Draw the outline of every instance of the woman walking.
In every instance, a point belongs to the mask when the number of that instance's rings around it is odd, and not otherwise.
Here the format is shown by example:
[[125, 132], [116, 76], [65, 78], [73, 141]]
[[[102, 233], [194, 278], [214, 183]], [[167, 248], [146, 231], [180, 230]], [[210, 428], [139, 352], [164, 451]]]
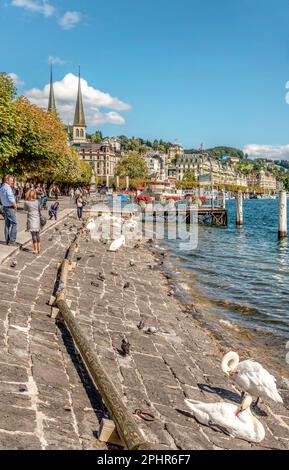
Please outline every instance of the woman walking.
[[83, 195], [80, 193], [76, 200], [77, 211], [78, 219], [81, 220], [82, 220], [82, 215], [83, 211], [84, 203]]
[[27, 217], [27, 231], [30, 231], [32, 237], [33, 247], [33, 254], [40, 254], [40, 231], [41, 227], [40, 222], [40, 208], [36, 193], [34, 190], [31, 190], [26, 193], [26, 199], [24, 205], [24, 210], [28, 212]]

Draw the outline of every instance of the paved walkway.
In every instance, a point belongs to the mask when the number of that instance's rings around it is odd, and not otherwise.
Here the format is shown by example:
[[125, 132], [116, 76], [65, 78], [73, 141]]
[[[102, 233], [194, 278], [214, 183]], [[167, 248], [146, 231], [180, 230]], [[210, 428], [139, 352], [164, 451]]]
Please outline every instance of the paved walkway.
[[0, 421], [0, 449], [88, 449], [105, 448], [101, 445], [97, 447], [96, 438], [100, 419], [104, 413], [101, 402], [75, 352], [72, 342], [61, 325], [56, 326], [54, 321], [48, 317], [51, 309], [46, 304], [52, 292], [59, 262], [64, 258], [67, 249], [75, 233], [74, 220], [66, 219], [66, 228], [63, 224], [50, 229], [42, 237], [43, 253], [38, 257], [27, 251], [21, 251], [13, 257], [17, 263], [15, 268], [10, 267], [11, 258], [0, 266]]
[[[266, 438], [260, 446], [252, 445], [240, 440], [227, 437], [223, 434], [201, 426], [178, 410], [186, 410], [184, 398], [209, 402], [224, 400], [240, 403], [240, 395], [231, 382], [222, 372], [220, 366], [221, 359], [224, 352], [209, 331], [204, 330], [192, 316], [184, 310], [171, 293], [171, 288], [161, 270], [160, 264], [148, 250], [147, 246], [133, 247], [125, 247], [115, 254], [107, 251], [107, 247], [103, 244], [82, 240], [77, 268], [70, 276], [68, 296], [72, 302], [72, 307], [82, 328], [95, 345], [96, 350], [115, 385], [132, 412], [139, 408], [153, 414], [156, 418], [154, 423], [138, 422], [149, 441], [169, 446], [174, 449], [289, 449], [289, 413], [285, 406], [271, 404], [261, 405], [267, 416], [259, 416], [266, 428]], [[131, 356], [123, 357], [118, 353], [123, 338], [127, 338], [131, 346]], [[147, 327], [156, 327], [159, 332], [155, 335], [149, 335], [136, 327], [142, 318]], [[285, 383], [280, 385], [286, 406], [289, 406], [289, 390]], [[124, 289], [125, 283], [129, 283], [129, 287]], [[130, 259], [136, 265], [131, 267]]]
[[[261, 445], [256, 446], [200, 426], [193, 419], [178, 411], [185, 409], [184, 398], [206, 401], [228, 400], [239, 403], [239, 394], [219, 368], [223, 351], [210, 333], [202, 328], [171, 294], [167, 279], [163, 275], [156, 259], [145, 246], [124, 248], [115, 254], [107, 252], [107, 246], [83, 239], [77, 257], [77, 268], [69, 274], [68, 298], [77, 320], [88, 337], [92, 340], [105, 368], [132, 412], [139, 408], [153, 414], [157, 420], [149, 424], [137, 418], [148, 440], [176, 449], [289, 449], [289, 413], [285, 406], [271, 404], [261, 405], [267, 415], [259, 416], [266, 428], [266, 438]], [[31, 252], [20, 252], [15, 256], [16, 266], [12, 268], [8, 259], [0, 268], [0, 449], [100, 449], [105, 447], [96, 441], [100, 420], [105, 414], [101, 401], [82, 365], [71, 341], [61, 323], [56, 324], [48, 316], [50, 309], [46, 304], [54, 285], [58, 262], [62, 260], [76, 230], [76, 219], [70, 218], [43, 234], [43, 254], [34, 257]], [[123, 357], [117, 352], [125, 336], [131, 344], [131, 356]], [[137, 327], [141, 318], [146, 325], [157, 327], [157, 335], [148, 335]], [[280, 388], [287, 408], [289, 403], [288, 385], [280, 383]]]
[[[26, 230], [27, 214], [22, 210], [19, 210], [17, 214], [18, 229], [17, 242], [20, 245], [24, 245], [31, 241], [31, 235]], [[18, 251], [18, 248], [13, 247], [5, 245], [4, 232], [4, 218], [0, 214], [0, 264], [4, 262], [7, 257]], [[75, 205], [71, 203], [71, 199], [67, 197], [59, 197], [60, 207], [58, 217], [59, 221], [61, 219], [74, 210], [75, 210]], [[51, 221], [47, 220], [47, 225], [45, 226], [45, 230], [54, 225], [55, 221]], [[43, 215], [48, 218], [48, 211], [43, 211]], [[20, 209], [22, 209], [23, 205], [23, 201], [19, 203]], [[48, 207], [54, 201], [50, 200], [48, 203]]]

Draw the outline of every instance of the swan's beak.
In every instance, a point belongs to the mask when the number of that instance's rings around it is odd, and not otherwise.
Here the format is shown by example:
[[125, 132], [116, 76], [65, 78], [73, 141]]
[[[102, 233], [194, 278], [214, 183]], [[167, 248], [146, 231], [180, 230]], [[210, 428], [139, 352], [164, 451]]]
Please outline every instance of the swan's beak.
[[245, 411], [242, 406], [237, 410], [237, 411], [235, 415], [239, 418], [239, 417], [241, 414], [241, 413]]

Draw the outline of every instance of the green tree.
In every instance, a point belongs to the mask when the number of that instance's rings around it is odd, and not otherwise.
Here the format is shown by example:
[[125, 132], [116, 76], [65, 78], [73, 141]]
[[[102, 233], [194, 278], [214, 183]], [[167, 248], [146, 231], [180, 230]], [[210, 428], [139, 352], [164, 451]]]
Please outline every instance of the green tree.
[[0, 76], [0, 165], [1, 171], [9, 171], [10, 169], [9, 160], [16, 156], [20, 149], [20, 143], [22, 132], [22, 125], [23, 127], [22, 117], [18, 112], [15, 100], [16, 90], [12, 80], [7, 74], [1, 73]]
[[101, 131], [96, 131], [95, 133], [91, 135], [91, 142], [97, 144], [101, 143], [103, 139], [103, 135]]
[[147, 166], [144, 160], [135, 152], [130, 152], [127, 157], [123, 157], [117, 167], [116, 171], [117, 175], [125, 177], [128, 176], [133, 179], [136, 178], [146, 178], [148, 174]]
[[193, 170], [189, 170], [185, 172], [183, 180], [185, 181], [192, 182], [196, 182], [196, 178], [195, 173]]

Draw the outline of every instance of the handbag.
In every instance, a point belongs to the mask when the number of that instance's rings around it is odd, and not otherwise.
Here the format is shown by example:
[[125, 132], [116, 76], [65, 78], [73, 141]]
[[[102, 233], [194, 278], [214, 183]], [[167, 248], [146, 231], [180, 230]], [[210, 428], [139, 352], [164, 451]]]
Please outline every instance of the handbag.
[[41, 214], [40, 205], [39, 207], [39, 211], [40, 221], [40, 225], [41, 229], [46, 225], [47, 221], [46, 217]]

